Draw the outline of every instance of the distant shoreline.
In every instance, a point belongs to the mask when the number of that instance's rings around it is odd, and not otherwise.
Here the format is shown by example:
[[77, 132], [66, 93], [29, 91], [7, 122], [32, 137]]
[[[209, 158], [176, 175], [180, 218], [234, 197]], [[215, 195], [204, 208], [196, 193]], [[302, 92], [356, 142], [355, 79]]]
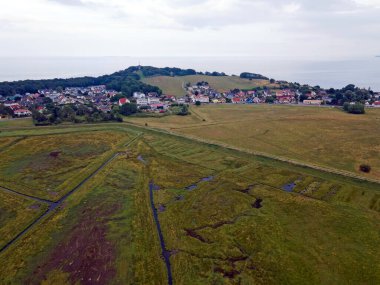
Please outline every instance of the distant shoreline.
[[326, 59], [321, 61], [306, 59], [291, 60], [272, 58], [229, 57], [221, 58], [206, 57], [190, 58], [183, 57], [165, 58], [143, 58], [119, 57], [83, 58], [79, 57], [66, 59], [52, 57], [48, 58], [0, 58], [0, 82], [5, 81], [31, 80], [78, 77], [85, 76], [99, 76], [112, 73], [118, 70], [122, 70], [129, 66], [137, 65], [140, 61], [142, 65], [148, 65], [160, 67], [171, 66], [182, 68], [191, 68], [201, 71], [222, 71], [228, 74], [238, 74], [243, 71], [251, 71], [272, 78], [305, 84], [318, 85], [324, 88], [340, 88], [351, 83], [364, 88], [370, 87], [375, 90], [380, 90], [380, 73], [379, 58], [373, 58], [380, 55], [376, 54], [365, 58], [353, 58], [338, 60], [330, 60]]

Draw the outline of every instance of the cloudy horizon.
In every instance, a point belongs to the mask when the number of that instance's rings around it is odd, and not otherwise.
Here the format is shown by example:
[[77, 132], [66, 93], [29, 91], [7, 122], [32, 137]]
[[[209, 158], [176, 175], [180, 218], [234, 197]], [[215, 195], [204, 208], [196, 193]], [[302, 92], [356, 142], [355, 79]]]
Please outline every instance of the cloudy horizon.
[[380, 55], [380, 17], [380, 0], [352, 0], [312, 1], [300, 0], [290, 1], [272, 0], [268, 1], [230, 0], [124, 0], [13, 0], [3, 4], [0, 13], [0, 56], [157, 56], [245, 56], [330, 58], [370, 56]]

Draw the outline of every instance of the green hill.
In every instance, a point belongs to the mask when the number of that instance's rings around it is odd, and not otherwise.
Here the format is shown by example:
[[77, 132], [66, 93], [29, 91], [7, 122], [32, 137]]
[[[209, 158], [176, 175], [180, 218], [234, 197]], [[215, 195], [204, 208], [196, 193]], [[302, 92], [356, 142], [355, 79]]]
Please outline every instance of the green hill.
[[235, 76], [218, 76], [196, 75], [190, 75], [186, 76], [173, 77], [167, 76], [159, 76], [143, 78], [142, 81], [147, 84], [159, 87], [163, 92], [164, 94], [177, 96], [179, 97], [185, 95], [184, 87], [186, 83], [196, 84], [197, 82], [204, 81], [208, 82], [210, 86], [220, 92], [228, 91], [235, 88], [242, 89], [249, 89], [260, 86], [266, 86], [270, 85], [269, 80], [251, 80], [242, 78]]

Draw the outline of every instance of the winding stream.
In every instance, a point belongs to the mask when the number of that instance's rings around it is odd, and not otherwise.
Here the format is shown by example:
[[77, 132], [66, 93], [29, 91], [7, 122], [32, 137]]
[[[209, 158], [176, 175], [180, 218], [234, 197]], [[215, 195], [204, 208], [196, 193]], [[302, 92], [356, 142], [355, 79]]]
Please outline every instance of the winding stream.
[[170, 258], [171, 253], [166, 248], [166, 246], [162, 232], [161, 227], [158, 216], [158, 212], [154, 204], [154, 197], [153, 190], [157, 188], [152, 181], [149, 184], [150, 203], [154, 219], [159, 237], [162, 254], [167, 270], [168, 280], [168, 285], [173, 285]]

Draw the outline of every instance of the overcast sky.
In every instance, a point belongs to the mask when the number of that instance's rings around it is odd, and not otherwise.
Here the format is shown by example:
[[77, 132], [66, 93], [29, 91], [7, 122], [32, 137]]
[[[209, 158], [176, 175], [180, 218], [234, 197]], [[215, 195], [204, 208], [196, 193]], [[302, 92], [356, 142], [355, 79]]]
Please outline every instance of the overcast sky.
[[296, 0], [292, 1], [272, 0], [40, 0], [0, 0], [0, 56], [176, 56], [266, 56], [293, 57], [299, 56], [325, 58], [380, 55], [380, 0]]

